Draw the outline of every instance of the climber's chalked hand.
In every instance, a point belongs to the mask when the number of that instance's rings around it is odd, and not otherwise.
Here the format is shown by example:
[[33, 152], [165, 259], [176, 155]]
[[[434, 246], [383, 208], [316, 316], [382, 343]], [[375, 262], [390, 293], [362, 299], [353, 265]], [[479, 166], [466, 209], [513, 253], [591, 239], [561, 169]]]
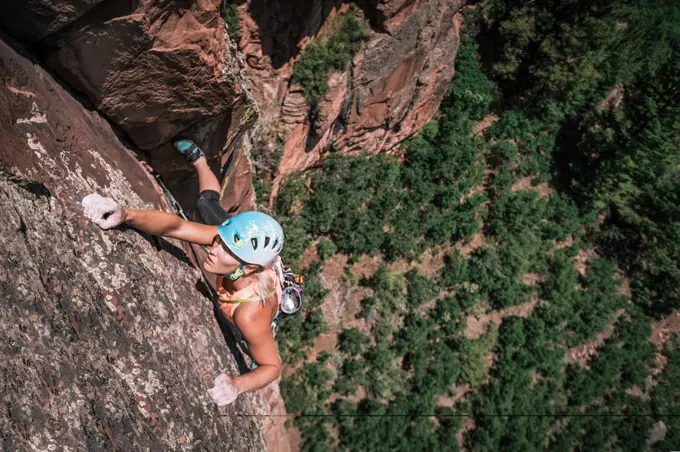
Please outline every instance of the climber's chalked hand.
[[235, 385], [231, 384], [231, 378], [223, 373], [214, 378], [214, 387], [208, 390], [214, 402], [219, 406], [224, 406], [230, 404], [236, 399], [239, 394], [239, 390]]
[[98, 194], [91, 194], [82, 199], [82, 205], [84, 209], [84, 214], [90, 219], [103, 229], [109, 229], [120, 225], [125, 219], [125, 215], [124, 211], [113, 199], [104, 197]]

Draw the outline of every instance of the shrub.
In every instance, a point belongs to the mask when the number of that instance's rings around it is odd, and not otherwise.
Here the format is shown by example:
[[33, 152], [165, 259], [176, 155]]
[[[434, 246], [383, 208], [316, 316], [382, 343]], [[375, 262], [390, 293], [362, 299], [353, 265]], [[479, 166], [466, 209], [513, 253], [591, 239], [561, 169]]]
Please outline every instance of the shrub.
[[326, 239], [322, 239], [317, 245], [316, 249], [320, 259], [324, 261], [333, 255], [337, 252], [337, 246], [331, 241]]
[[360, 49], [361, 43], [370, 36], [366, 28], [356, 17], [356, 9], [352, 8], [347, 13], [341, 14], [335, 19], [334, 32], [327, 38], [317, 38], [308, 45], [300, 59], [294, 64], [292, 81], [300, 84], [308, 100], [314, 108], [326, 93], [328, 88], [327, 81], [329, 70], [345, 71], [354, 56]]

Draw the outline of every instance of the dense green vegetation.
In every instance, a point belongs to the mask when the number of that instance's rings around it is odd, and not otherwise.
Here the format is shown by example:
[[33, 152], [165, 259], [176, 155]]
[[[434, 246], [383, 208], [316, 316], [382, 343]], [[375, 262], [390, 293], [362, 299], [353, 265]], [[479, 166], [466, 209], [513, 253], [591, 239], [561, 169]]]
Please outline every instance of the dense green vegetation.
[[232, 40], [238, 41], [240, 37], [238, 14], [237, 8], [237, 4], [230, 0], [223, 0], [221, 6], [221, 13], [222, 17], [226, 23], [229, 36]]
[[264, 133], [253, 145], [251, 149], [250, 158], [253, 171], [252, 180], [257, 202], [262, 203], [269, 199], [271, 192], [272, 184], [281, 158], [283, 154], [283, 144], [279, 139], [275, 140], [275, 146], [272, 150], [266, 143], [269, 141]]
[[[468, 136], [474, 120], [482, 119], [494, 95], [486, 92], [492, 85], [478, 73], [468, 78], [456, 79], [442, 109], [445, 114], [440, 121], [430, 123], [420, 135], [409, 144], [404, 163], [385, 155], [351, 157], [331, 155], [320, 171], [312, 175], [313, 197], [308, 196], [299, 180], [292, 180], [277, 201], [277, 212], [287, 213], [294, 209], [294, 202], [303, 203], [304, 209], [287, 222], [313, 236], [328, 236], [341, 252], [357, 255], [364, 253], [382, 253], [389, 258], [417, 256], [427, 248], [463, 238], [477, 231], [485, 210], [481, 206], [486, 197], [482, 194], [472, 195], [460, 203], [461, 196], [482, 182], [483, 157], [479, 156], [484, 140]], [[474, 59], [474, 54], [462, 48], [458, 60], [469, 65]], [[289, 259], [297, 260], [305, 247], [295, 246], [287, 249]], [[473, 108], [474, 116], [460, 113], [463, 108]]]
[[[653, 321], [680, 307], [680, 17], [680, 5], [662, 1], [485, 1], [467, 12], [455, 76], [436, 119], [405, 145], [404, 161], [388, 156], [330, 156], [322, 167], [288, 180], [275, 204], [287, 235], [286, 259], [297, 266], [304, 251], [313, 245], [320, 259], [309, 265], [308, 304], [303, 315], [284, 320], [281, 336], [283, 359], [300, 367], [281, 387], [289, 411], [299, 414], [294, 423], [303, 433], [303, 450], [459, 450], [458, 434], [469, 419], [475, 424], [461, 436], [467, 450], [644, 450], [654, 424], [663, 420], [669, 432], [651, 448], [670, 450], [680, 448], [680, 399], [680, 338], [671, 338], [658, 361], [651, 341]], [[319, 277], [323, 266], [338, 252], [350, 257], [342, 288], [349, 294], [362, 293], [358, 317], [338, 331], [338, 349], [308, 362], [307, 356], [317, 334], [327, 330], [319, 307], [326, 294]], [[398, 259], [418, 260], [425, 251], [447, 255], [438, 275], [428, 277], [414, 269], [396, 272]], [[368, 277], [357, 280], [351, 270], [368, 256], [379, 256], [383, 264]], [[491, 113], [499, 119], [482, 133], [474, 133], [473, 126]]]
[[[494, 20], [489, 28], [489, 39], [502, 43], [496, 50], [498, 61], [493, 67], [508, 105], [520, 108], [533, 118], [541, 118], [544, 129], [553, 131], [558, 141], [554, 150], [553, 181], [578, 203], [585, 214], [604, 214], [605, 220], [593, 235], [603, 252], [610, 254], [631, 274], [637, 302], [646, 306], [650, 313], [662, 314], [680, 303], [679, 237], [678, 178], [680, 133], [678, 129], [680, 81], [678, 41], [680, 37], [680, 8], [671, 2], [658, 1], [646, 2], [613, 0], [590, 2], [572, 0], [565, 2], [485, 2], [486, 11]], [[614, 86], [618, 86], [624, 99], [619, 109], [600, 108], [601, 102]]]
[[315, 39], [309, 44], [300, 58], [295, 64], [292, 78], [292, 82], [300, 84], [307, 99], [310, 103], [313, 111], [318, 103], [325, 95], [328, 89], [327, 81], [330, 70], [342, 71], [346, 70], [352, 59], [359, 50], [362, 42], [369, 37], [368, 30], [357, 17], [355, 7], [351, 7], [348, 12], [339, 14], [333, 23], [330, 36]]

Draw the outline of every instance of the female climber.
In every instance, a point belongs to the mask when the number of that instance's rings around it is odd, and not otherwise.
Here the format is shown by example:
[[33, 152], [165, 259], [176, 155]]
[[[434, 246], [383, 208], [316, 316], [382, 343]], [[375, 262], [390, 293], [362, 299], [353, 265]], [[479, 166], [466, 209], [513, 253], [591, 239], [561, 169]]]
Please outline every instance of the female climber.
[[284, 235], [281, 227], [275, 219], [261, 212], [242, 212], [232, 217], [219, 204], [220, 185], [217, 178], [210, 169], [204, 154], [192, 141], [181, 139], [174, 143], [175, 148], [197, 169], [200, 193], [196, 204], [204, 224], [189, 221], [162, 211], [123, 209], [113, 200], [93, 193], [83, 200], [84, 214], [105, 230], [124, 223], [149, 234], [170, 237], [196, 244], [209, 246], [209, 253], [202, 265], [205, 270], [218, 276], [216, 285], [221, 309], [229, 321], [239, 329], [257, 366], [253, 371], [236, 377], [220, 374], [215, 380], [215, 386], [208, 391], [215, 402], [220, 406], [232, 403], [240, 393], [258, 390], [277, 378], [281, 371], [281, 362], [272, 332], [272, 321], [278, 314], [281, 293], [282, 267], [279, 255], [284, 243]]

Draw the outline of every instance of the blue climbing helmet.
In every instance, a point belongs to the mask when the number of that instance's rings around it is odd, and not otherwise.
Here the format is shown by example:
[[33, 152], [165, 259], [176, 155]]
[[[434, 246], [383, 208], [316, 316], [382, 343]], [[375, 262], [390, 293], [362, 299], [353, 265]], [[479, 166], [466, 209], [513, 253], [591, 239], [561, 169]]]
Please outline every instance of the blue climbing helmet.
[[280, 253], [284, 243], [284, 234], [281, 226], [274, 218], [261, 212], [249, 211], [238, 214], [224, 222], [218, 229], [218, 233], [224, 243], [235, 256], [245, 263], [258, 265], [264, 267], [271, 265]]

